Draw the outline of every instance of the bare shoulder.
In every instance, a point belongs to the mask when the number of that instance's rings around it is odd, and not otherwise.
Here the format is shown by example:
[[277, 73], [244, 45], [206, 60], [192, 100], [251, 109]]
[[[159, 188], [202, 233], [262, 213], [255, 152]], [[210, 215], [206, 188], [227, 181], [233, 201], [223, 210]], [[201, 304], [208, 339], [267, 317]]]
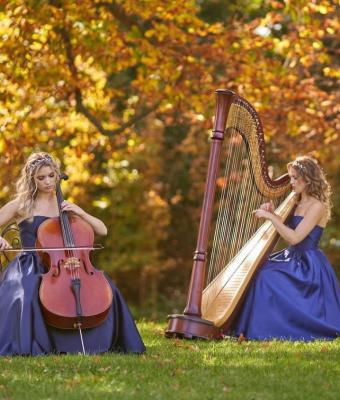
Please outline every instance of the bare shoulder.
[[15, 199], [10, 201], [0, 208], [0, 211], [4, 210], [9, 211], [17, 211], [19, 207], [19, 200], [17, 199]]
[[321, 201], [317, 199], [313, 199], [306, 213], [306, 217], [310, 216], [315, 220], [317, 224], [323, 226], [326, 224], [327, 220], [327, 212], [326, 207]]
[[325, 205], [319, 200], [315, 198], [311, 201], [309, 208], [314, 210], [317, 211], [325, 211], [326, 209]]
[[0, 225], [3, 225], [14, 219], [17, 219], [18, 215], [19, 203], [18, 199], [14, 199], [5, 204], [0, 210]]

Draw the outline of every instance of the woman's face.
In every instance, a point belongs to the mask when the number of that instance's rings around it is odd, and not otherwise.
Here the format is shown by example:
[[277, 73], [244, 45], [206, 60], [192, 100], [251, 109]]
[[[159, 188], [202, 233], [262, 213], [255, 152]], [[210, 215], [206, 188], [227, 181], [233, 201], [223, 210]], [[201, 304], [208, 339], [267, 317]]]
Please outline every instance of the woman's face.
[[288, 173], [290, 177], [290, 181], [292, 188], [292, 189], [296, 194], [300, 194], [304, 191], [306, 187], [306, 183], [301, 176], [300, 176], [295, 168], [291, 167], [290, 169], [289, 167]]
[[57, 175], [55, 171], [49, 166], [42, 166], [37, 172], [36, 176], [35, 177], [35, 181], [37, 188], [37, 190], [43, 192], [47, 193], [55, 191]]

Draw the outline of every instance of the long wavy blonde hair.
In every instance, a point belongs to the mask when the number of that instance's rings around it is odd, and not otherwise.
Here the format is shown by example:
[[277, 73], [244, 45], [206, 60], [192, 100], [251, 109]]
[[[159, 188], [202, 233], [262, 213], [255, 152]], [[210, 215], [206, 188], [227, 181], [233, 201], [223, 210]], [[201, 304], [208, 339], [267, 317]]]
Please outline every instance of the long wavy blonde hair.
[[16, 192], [15, 199], [18, 199], [19, 207], [17, 212], [20, 217], [32, 217], [33, 213], [34, 204], [37, 194], [37, 187], [35, 179], [40, 168], [44, 166], [48, 166], [52, 168], [58, 177], [60, 176], [60, 171], [59, 162], [56, 160], [49, 154], [45, 152], [38, 152], [30, 155], [25, 165], [22, 170], [19, 178], [16, 184]]
[[[331, 210], [332, 206], [331, 201], [331, 188], [329, 184], [326, 179], [325, 175], [322, 169], [318, 164], [317, 160], [309, 156], [300, 156], [293, 161], [287, 164], [287, 169], [293, 168], [300, 177], [302, 178], [306, 185], [306, 194], [317, 199], [325, 205], [326, 209], [327, 220], [329, 220], [331, 215]], [[300, 195], [298, 199], [300, 201]]]

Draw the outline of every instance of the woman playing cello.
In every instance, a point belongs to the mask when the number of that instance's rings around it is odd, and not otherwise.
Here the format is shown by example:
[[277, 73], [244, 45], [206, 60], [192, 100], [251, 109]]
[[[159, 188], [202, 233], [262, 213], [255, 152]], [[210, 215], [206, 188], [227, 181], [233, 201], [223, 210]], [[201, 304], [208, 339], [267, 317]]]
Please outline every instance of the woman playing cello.
[[[59, 329], [46, 324], [39, 301], [39, 288], [42, 276], [46, 270], [37, 253], [32, 251], [25, 251], [11, 261], [0, 277], [0, 355], [35, 355], [53, 353], [77, 353], [83, 350], [78, 331], [74, 329]], [[47, 153], [40, 152], [33, 154], [29, 157], [17, 183], [17, 193], [15, 198], [0, 209], [0, 227], [15, 219], [18, 224], [23, 248], [31, 248], [35, 246], [39, 226], [45, 221], [58, 216], [59, 208], [55, 190], [60, 176], [59, 164]], [[107, 317], [104, 322], [95, 327], [83, 330], [83, 341], [87, 353], [100, 353], [110, 351], [141, 353], [146, 350], [128, 308], [121, 294], [111, 280], [107, 278], [113, 294], [112, 303]], [[63, 200], [61, 204], [61, 211], [76, 216], [89, 224], [96, 235], [107, 235], [106, 225], [100, 220], [90, 215], [77, 205]], [[0, 237], [0, 250], [8, 249], [10, 245], [4, 238]]]

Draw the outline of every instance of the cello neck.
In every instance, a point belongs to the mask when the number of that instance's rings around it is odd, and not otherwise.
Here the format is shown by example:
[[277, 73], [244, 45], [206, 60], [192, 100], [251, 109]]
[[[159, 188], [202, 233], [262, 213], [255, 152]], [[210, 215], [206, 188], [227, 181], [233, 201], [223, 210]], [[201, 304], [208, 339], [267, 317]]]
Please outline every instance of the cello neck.
[[[61, 189], [60, 183], [59, 181], [56, 185], [56, 194], [59, 212], [59, 216], [62, 233], [63, 240], [65, 247], [74, 247], [74, 240], [68, 215], [68, 213], [64, 211], [62, 211], [61, 206], [61, 205], [64, 200], [64, 198]], [[62, 174], [61, 179], [65, 179]]]

